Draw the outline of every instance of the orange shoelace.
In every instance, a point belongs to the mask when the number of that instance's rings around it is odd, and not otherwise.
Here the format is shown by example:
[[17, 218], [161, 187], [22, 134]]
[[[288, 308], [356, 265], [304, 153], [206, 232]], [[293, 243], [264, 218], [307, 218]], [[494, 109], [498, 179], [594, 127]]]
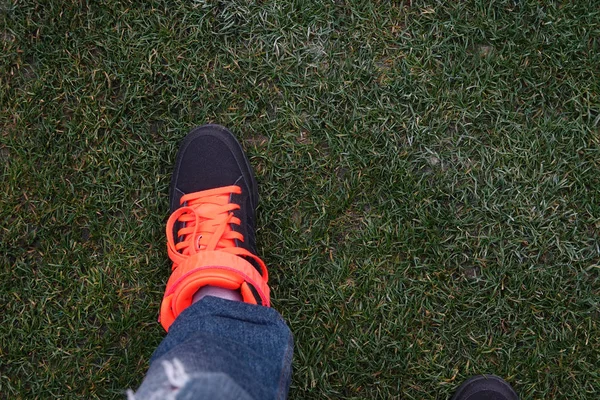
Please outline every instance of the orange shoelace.
[[[241, 225], [240, 219], [234, 215], [234, 211], [240, 209], [239, 205], [231, 202], [231, 195], [243, 193], [239, 186], [228, 186], [184, 195], [181, 199], [181, 207], [172, 214], [167, 223], [167, 244], [169, 257], [173, 261], [172, 272], [169, 278], [161, 306], [159, 321], [167, 331], [178, 315], [191, 305], [193, 296], [201, 287], [209, 285], [239, 291], [244, 302], [270, 307], [270, 289], [268, 285], [268, 272], [264, 263], [260, 258], [244, 248], [236, 245], [244, 239], [243, 234], [232, 229], [236, 225]], [[181, 225], [177, 232], [177, 243], [173, 233], [176, 222]]]
[[[174, 212], [167, 221], [167, 242], [169, 258], [173, 261], [172, 271], [174, 270], [188, 257], [204, 250], [225, 252], [245, 258], [253, 259], [260, 267], [260, 272], [264, 281], [268, 281], [268, 272], [265, 264], [261, 259], [244, 248], [236, 246], [235, 240], [244, 241], [243, 234], [232, 229], [232, 224], [241, 225], [240, 219], [234, 216], [233, 211], [240, 209], [239, 205], [230, 202], [231, 194], [241, 194], [242, 190], [238, 185], [229, 186], [192, 193], [183, 196], [180, 201], [181, 207]], [[182, 223], [182, 227], [177, 232], [178, 238], [184, 238], [176, 243], [173, 232], [176, 221]]]

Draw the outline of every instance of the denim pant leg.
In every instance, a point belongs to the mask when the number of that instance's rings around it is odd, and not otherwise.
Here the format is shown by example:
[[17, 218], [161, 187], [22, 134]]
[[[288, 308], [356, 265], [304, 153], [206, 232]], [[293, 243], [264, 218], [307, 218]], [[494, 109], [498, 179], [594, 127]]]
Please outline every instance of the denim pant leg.
[[291, 379], [291, 366], [293, 351], [293, 340], [290, 330], [275, 309], [207, 296], [189, 307], [180, 314], [171, 326], [168, 333], [151, 358], [149, 371], [137, 392], [128, 394], [130, 399], [220, 399], [253, 400], [286, 399]]

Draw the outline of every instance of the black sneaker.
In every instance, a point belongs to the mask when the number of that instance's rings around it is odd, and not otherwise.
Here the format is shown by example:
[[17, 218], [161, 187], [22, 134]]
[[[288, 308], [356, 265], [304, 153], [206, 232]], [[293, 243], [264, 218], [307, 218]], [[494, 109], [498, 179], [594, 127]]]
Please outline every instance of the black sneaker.
[[518, 400], [518, 395], [510, 385], [501, 378], [494, 375], [477, 375], [464, 382], [457, 390], [451, 400]]
[[250, 165], [239, 143], [230, 131], [219, 125], [206, 125], [194, 129], [183, 139], [178, 152], [170, 186], [170, 209], [172, 214], [167, 223], [167, 239], [169, 256], [173, 262], [173, 272], [169, 280], [161, 308], [161, 322], [166, 330], [180, 312], [191, 304], [192, 295], [201, 287], [207, 285], [239, 290], [245, 302], [269, 306], [268, 272], [264, 262], [256, 255], [255, 238], [255, 212], [258, 201], [257, 185]]
[[211, 124], [195, 128], [184, 138], [180, 144], [174, 167], [170, 185], [170, 213], [174, 212], [181, 207], [180, 200], [183, 195], [227, 186], [236, 185], [242, 189], [242, 194], [233, 194], [231, 202], [240, 205], [240, 209], [234, 211], [234, 215], [241, 219], [241, 224], [233, 226], [233, 229], [241, 233], [244, 237], [244, 242], [236, 241], [236, 245], [245, 248], [252, 253], [256, 254], [255, 235], [255, 214], [259, 199], [257, 184], [250, 164], [241, 146], [233, 134], [223, 126]]

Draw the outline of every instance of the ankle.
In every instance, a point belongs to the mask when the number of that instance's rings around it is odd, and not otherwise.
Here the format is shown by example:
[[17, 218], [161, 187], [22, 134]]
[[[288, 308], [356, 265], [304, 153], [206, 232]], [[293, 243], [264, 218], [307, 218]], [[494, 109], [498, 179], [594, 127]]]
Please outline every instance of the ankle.
[[243, 301], [241, 293], [237, 290], [228, 289], [220, 287], [208, 285], [202, 287], [193, 295], [192, 300], [192, 304], [200, 300], [206, 296], [210, 296], [217, 297], [228, 300], [237, 301]]

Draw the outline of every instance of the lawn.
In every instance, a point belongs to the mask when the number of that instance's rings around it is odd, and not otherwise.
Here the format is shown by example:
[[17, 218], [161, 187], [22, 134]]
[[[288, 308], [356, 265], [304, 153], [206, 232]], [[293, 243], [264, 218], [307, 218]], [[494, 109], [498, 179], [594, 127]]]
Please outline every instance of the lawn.
[[274, 306], [290, 324], [296, 343], [291, 399], [448, 399], [463, 379], [478, 373], [494, 373], [507, 379], [525, 399], [600, 399], [600, 4], [596, 1], [327, 1], [241, 0], [219, 1], [1, 1], [0, 10], [0, 272], [0, 399], [123, 398], [124, 389], [141, 384], [150, 356], [165, 334], [156, 320], [169, 269], [164, 231], [168, 210], [168, 185], [178, 143], [192, 127], [210, 122], [226, 125], [239, 137], [255, 169], [260, 193], [258, 248], [270, 269]]

